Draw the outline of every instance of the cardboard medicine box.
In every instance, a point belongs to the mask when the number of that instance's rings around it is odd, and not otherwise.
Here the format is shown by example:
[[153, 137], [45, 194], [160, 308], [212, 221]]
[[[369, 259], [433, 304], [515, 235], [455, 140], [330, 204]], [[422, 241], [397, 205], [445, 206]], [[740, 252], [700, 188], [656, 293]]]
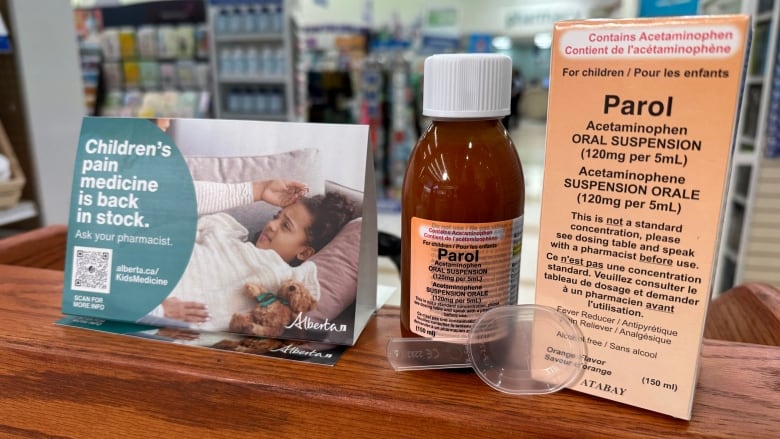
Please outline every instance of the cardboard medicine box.
[[566, 21], [555, 24], [552, 48], [545, 166], [540, 227], [536, 301], [567, 314], [581, 328], [589, 351], [583, 363], [584, 375], [572, 389], [689, 420], [696, 383], [703, 326], [709, 301], [734, 135], [740, 101], [746, 52], [750, 39], [750, 19], [742, 15], [641, 19]]

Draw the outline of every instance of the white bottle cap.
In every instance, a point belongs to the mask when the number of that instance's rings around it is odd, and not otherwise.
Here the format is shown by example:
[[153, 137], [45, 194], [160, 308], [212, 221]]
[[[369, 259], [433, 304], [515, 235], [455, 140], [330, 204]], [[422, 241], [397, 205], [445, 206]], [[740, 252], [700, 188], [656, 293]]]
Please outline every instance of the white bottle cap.
[[510, 113], [512, 61], [508, 56], [496, 54], [442, 54], [428, 57], [425, 61], [423, 83], [423, 115], [438, 118], [500, 118]]

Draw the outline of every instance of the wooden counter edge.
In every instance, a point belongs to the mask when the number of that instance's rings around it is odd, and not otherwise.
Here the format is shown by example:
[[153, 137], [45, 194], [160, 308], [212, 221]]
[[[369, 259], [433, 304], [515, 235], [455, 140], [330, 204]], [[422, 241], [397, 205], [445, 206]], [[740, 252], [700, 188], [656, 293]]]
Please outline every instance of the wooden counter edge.
[[[160, 343], [52, 325], [59, 314], [62, 272], [0, 266], [0, 377], [0, 432], [20, 436], [60, 435], [68, 437], [109, 437], [157, 434], [214, 437], [272, 434], [277, 437], [328, 436], [461, 437], [494, 437], [512, 434], [549, 437], [663, 437], [687, 435], [715, 437], [780, 437], [780, 348], [705, 339], [702, 349], [702, 365], [690, 423], [568, 390], [551, 395], [514, 397], [490, 390], [473, 373], [456, 371], [393, 372], [386, 363], [384, 345], [389, 337], [398, 335], [398, 308], [379, 309], [359, 340], [334, 368], [315, 366]], [[34, 311], [26, 315], [19, 310], [33, 305]]]

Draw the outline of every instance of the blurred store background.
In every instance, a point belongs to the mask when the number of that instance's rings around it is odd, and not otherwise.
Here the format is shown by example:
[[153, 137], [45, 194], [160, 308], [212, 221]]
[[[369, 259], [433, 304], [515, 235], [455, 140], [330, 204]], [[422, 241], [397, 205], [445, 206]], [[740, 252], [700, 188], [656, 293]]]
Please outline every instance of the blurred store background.
[[[423, 60], [430, 54], [448, 52], [492, 52], [510, 55], [517, 73], [515, 110], [506, 123], [525, 165], [527, 200], [521, 301], [533, 301], [539, 202], [542, 176], [552, 24], [566, 19], [736, 13], [752, 13], [755, 28], [737, 140], [716, 281], [716, 293], [748, 279], [780, 284], [780, 272], [774, 269], [780, 237], [780, 166], [776, 166], [778, 119], [778, 0], [561, 0], [429, 0], [146, 0], [0, 0], [0, 104], [0, 121], [8, 138], [6, 150], [0, 150], [17, 181], [0, 182], [0, 237], [46, 224], [67, 223], [73, 162], [82, 115], [111, 116], [213, 118], [367, 124], [370, 128], [370, 147], [374, 153], [380, 230], [400, 234], [399, 190], [410, 151], [427, 122], [420, 114]], [[380, 282], [397, 283], [394, 265], [380, 262]]]

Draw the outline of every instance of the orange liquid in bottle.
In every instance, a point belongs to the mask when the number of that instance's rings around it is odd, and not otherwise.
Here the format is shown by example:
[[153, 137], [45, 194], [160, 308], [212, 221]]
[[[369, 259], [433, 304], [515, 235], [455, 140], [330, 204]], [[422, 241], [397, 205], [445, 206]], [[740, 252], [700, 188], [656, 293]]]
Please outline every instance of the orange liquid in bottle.
[[412, 217], [451, 223], [487, 223], [513, 220], [524, 215], [525, 188], [522, 166], [514, 146], [499, 119], [464, 120], [460, 119], [435, 120], [422, 136], [412, 152], [405, 177], [402, 192], [402, 212], [401, 329], [403, 336], [421, 336], [410, 329], [411, 275]]

